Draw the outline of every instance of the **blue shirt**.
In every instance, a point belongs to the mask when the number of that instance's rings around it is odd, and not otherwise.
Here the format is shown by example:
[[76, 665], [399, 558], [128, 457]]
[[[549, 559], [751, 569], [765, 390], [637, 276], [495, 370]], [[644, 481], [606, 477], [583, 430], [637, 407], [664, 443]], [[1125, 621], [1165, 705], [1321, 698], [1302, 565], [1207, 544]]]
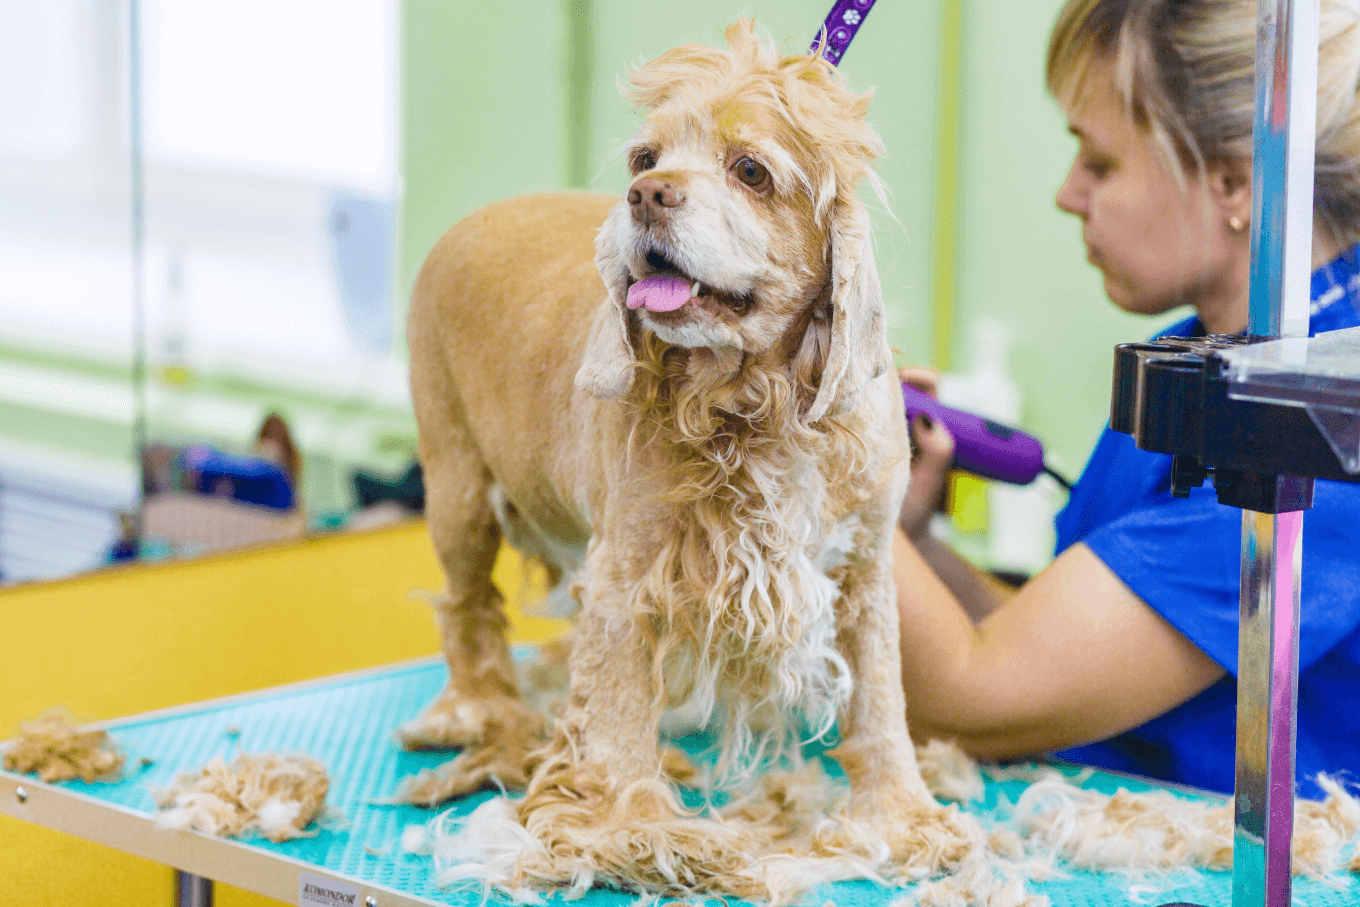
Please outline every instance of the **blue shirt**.
[[[1111, 739], [1057, 753], [1063, 759], [1224, 792], [1233, 789], [1242, 510], [1219, 504], [1212, 486], [1192, 490], [1188, 500], [1170, 495], [1170, 456], [1138, 450], [1131, 436], [1112, 431], [1107, 425], [1057, 522], [1057, 554], [1080, 541], [1096, 554], [1132, 591], [1228, 672], [1227, 676], [1187, 702], [1133, 730]], [[1318, 480], [1313, 505], [1304, 515], [1296, 770], [1302, 796], [1321, 797], [1313, 778], [1318, 772], [1360, 771], [1360, 485]], [[1311, 334], [1360, 326], [1360, 249], [1358, 245], [1312, 275]], [[1175, 324], [1162, 335], [1188, 336], [1204, 333], [1197, 318]]]

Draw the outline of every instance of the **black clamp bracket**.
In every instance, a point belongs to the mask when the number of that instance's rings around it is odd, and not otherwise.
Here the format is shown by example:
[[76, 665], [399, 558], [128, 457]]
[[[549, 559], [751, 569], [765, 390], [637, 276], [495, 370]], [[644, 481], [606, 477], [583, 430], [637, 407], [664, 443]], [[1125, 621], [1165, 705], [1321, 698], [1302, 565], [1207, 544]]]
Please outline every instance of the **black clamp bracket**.
[[1167, 337], [1152, 342], [1116, 346], [1110, 424], [1113, 429], [1133, 436], [1140, 449], [1172, 455], [1172, 494], [1183, 498], [1211, 477], [1220, 503], [1252, 511], [1276, 514], [1311, 508], [1314, 478], [1360, 483], [1360, 474], [1346, 473], [1305, 408], [1279, 403], [1235, 399], [1229, 396], [1228, 364], [1221, 354], [1251, 342], [1235, 335], [1211, 335], [1197, 338]]

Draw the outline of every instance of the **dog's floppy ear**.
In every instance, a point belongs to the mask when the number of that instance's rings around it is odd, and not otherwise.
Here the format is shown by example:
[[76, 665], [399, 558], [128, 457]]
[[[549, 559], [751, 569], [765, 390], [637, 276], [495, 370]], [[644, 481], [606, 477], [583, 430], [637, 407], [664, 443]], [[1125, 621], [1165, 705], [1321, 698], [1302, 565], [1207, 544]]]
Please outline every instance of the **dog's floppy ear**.
[[831, 263], [831, 325], [829, 349], [817, 393], [805, 417], [807, 423], [848, 412], [854, 408], [865, 385], [891, 367], [892, 363], [880, 286], [873, 256], [869, 218], [864, 207], [852, 193], [845, 193], [835, 202], [830, 229]]
[[582, 363], [574, 379], [577, 388], [595, 397], [607, 399], [620, 397], [627, 392], [632, 382], [636, 354], [630, 337], [628, 309], [626, 305], [627, 273], [626, 265], [610, 243], [603, 241], [609, 226], [608, 221], [597, 239], [596, 265], [608, 291], [607, 310], [600, 312], [587, 343]]

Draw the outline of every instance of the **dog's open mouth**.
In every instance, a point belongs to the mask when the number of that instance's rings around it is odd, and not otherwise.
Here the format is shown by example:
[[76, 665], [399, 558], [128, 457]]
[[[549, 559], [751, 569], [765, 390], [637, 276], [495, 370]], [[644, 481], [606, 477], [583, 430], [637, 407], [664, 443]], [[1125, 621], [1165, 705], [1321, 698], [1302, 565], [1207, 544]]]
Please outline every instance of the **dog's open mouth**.
[[662, 254], [654, 249], [646, 256], [646, 264], [651, 271], [640, 278], [629, 276], [628, 297], [628, 308], [644, 308], [653, 314], [663, 314], [677, 311], [693, 300], [713, 300], [738, 314], [743, 314], [750, 308], [751, 296], [726, 293], [687, 275]]

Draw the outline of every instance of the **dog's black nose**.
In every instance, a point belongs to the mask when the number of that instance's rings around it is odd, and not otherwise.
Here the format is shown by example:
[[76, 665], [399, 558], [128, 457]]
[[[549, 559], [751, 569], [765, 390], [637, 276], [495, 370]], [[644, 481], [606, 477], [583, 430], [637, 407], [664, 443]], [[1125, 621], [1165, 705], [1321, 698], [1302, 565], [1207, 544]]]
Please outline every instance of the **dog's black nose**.
[[646, 225], [656, 222], [663, 222], [671, 210], [679, 206], [684, 200], [684, 195], [680, 188], [668, 181], [652, 176], [638, 178], [631, 186], [628, 195], [632, 215], [634, 219]]

